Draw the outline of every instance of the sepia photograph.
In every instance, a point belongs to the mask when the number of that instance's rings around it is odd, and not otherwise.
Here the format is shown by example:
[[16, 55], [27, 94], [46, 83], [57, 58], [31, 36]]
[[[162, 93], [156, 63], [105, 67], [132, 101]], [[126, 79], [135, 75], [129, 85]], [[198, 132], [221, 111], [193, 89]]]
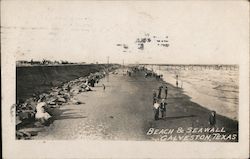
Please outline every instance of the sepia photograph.
[[[139, 1], [55, 1], [17, 1], [1, 1], [1, 35], [3, 111], [3, 142], [6, 146], [3, 152], [5, 158], [104, 158], [134, 157], [151, 158], [185, 158], [189, 157], [204, 158], [249, 158], [249, 1], [243, 1]], [[126, 151], [118, 152], [119, 147], [125, 147]], [[188, 147], [183, 153], [177, 152], [184, 147]], [[199, 154], [192, 151], [203, 152]], [[67, 150], [67, 145], [72, 148]], [[80, 147], [84, 147], [82, 152]], [[55, 148], [55, 152], [50, 151]]]

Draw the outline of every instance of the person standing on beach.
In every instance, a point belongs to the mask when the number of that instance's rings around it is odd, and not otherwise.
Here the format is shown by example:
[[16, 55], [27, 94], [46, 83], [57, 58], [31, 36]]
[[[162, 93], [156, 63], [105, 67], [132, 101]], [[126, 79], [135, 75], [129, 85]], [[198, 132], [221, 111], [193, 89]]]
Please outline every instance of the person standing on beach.
[[168, 92], [168, 88], [166, 84], [163, 84], [163, 87], [162, 87], [164, 91], [165, 95], [164, 99], [167, 99]]
[[162, 97], [162, 92], [163, 90], [165, 94], [164, 99], [167, 99], [168, 91], [168, 86], [167, 88], [166, 84], [162, 84], [158, 89], [159, 91], [158, 92], [158, 96], [157, 96], [160, 100]]
[[176, 87], [178, 87], [178, 73], [176, 76]]
[[155, 90], [153, 90], [153, 104], [156, 102], [157, 98], [157, 94]]
[[105, 91], [105, 87], [106, 88], [104, 84], [102, 84], [103, 88], [103, 91]]
[[156, 101], [153, 106], [154, 114], [154, 118], [155, 120], [159, 120], [159, 109], [160, 105], [159, 100], [156, 100]]
[[211, 111], [209, 115], [209, 122], [210, 126], [215, 126], [216, 122], [216, 111]]
[[158, 89], [158, 98], [160, 99], [161, 98], [161, 94], [163, 86], [160, 86]]
[[166, 118], [166, 107], [167, 103], [166, 103], [165, 99], [162, 99], [162, 100], [160, 104], [161, 117], [162, 119]]

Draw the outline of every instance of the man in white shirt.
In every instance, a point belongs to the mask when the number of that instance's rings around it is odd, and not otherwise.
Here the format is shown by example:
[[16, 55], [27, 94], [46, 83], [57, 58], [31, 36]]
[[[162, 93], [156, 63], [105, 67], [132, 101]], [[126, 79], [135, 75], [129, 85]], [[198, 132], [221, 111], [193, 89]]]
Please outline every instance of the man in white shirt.
[[154, 108], [153, 107], [154, 111], [154, 118], [155, 120], [159, 120], [159, 110], [160, 104], [158, 99], [154, 104], [153, 106]]

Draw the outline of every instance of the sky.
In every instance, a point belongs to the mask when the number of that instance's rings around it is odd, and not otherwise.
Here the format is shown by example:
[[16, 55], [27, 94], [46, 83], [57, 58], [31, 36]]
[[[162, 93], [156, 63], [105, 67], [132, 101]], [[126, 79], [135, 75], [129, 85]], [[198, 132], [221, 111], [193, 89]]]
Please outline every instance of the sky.
[[[16, 60], [40, 60], [44, 59], [55, 60], [67, 60], [73, 62], [102, 63], [106, 63], [108, 58], [110, 63], [146, 63], [177, 64], [238, 64], [241, 58], [248, 49], [249, 31], [249, 22], [248, 20], [249, 6], [247, 1], [189, 1], [185, 2], [179, 1], [112, 1], [62, 1], [22, 1], [22, 3], [15, 1], [3, 1], [1, 7], [1, 36], [3, 53], [10, 53], [14, 55]], [[145, 37], [151, 38], [151, 42], [145, 43], [143, 50], [139, 49], [136, 40]], [[156, 41], [167, 37], [168, 47], [159, 46]], [[118, 44], [126, 44], [128, 49], [116, 45]]]

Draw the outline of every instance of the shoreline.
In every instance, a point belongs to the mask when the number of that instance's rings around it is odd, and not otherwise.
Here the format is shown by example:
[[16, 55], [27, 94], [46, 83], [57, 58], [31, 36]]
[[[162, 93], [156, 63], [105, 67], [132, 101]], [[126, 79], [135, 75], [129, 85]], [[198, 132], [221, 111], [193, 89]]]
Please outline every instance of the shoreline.
[[[179, 76], [179, 87], [183, 88], [184, 94], [190, 96], [192, 101], [209, 109], [217, 112], [217, 113], [232, 119], [234, 120], [238, 120], [238, 104], [239, 106], [238, 99], [238, 88], [237, 84], [238, 78], [234, 76], [237, 75], [237, 72], [231, 72], [228, 78], [217, 79], [217, 78], [213, 77], [220, 73], [226, 74], [225, 70], [221, 72], [220, 70], [218, 73], [218, 70], [214, 71], [208, 70], [208, 73], [203, 72], [189, 71], [180, 71], [179, 73], [177, 69], [177, 73]], [[176, 79], [175, 76], [175, 72], [171, 71], [164, 67], [159, 70], [158, 71], [157, 67], [153, 69], [155, 73], [163, 75], [163, 80], [166, 82], [175, 86]], [[225, 88], [230, 87], [232, 91], [230, 91], [215, 88]], [[235, 83], [231, 81], [231, 80], [235, 80]], [[196, 77], [200, 75], [202, 77]], [[231, 87], [236, 87], [232, 89]]]
[[[150, 128], [157, 129], [172, 129], [176, 130], [179, 128], [188, 129], [192, 128], [197, 129], [202, 128], [217, 129], [221, 129], [225, 130], [219, 133], [229, 136], [232, 134], [231, 138], [225, 141], [224, 142], [238, 142], [238, 121], [219, 114], [216, 115], [216, 122], [217, 120], [216, 126], [210, 126], [208, 121], [211, 110], [191, 100], [191, 97], [185, 93], [183, 88], [178, 88], [162, 79], [160, 79], [162, 83], [167, 85], [172, 90], [176, 89], [178, 93], [178, 97], [172, 98], [166, 98], [173, 103], [178, 104], [184, 111], [181, 116], [180, 113], [176, 113], [180, 116], [173, 116], [174, 113], [170, 116], [167, 115], [166, 119], [161, 120], [158, 122], [153, 120], [150, 125], [152, 127], [148, 127], [144, 130], [150, 130]], [[161, 141], [169, 141], [164, 135], [160, 134], [154, 135], [148, 135], [152, 140]], [[218, 137], [218, 132], [214, 132], [216, 136], [210, 136], [210, 139], [206, 140], [206, 142], [222, 142], [222, 139]], [[190, 133], [186, 130], [184, 133], [184, 137], [188, 135], [211, 135], [211, 132], [194, 133]], [[171, 141], [179, 141], [177, 136], [182, 134], [180, 134], [175, 131], [170, 135]], [[164, 123], [165, 120], [178, 120], [183, 119], [188, 120], [186, 121], [179, 122], [168, 124]], [[186, 141], [198, 142], [202, 141], [202, 139], [198, 140], [188, 140]], [[191, 119], [193, 118], [200, 118], [197, 120]], [[168, 107], [167, 110], [168, 112]]]
[[[191, 98], [193, 97], [190, 97], [190, 96], [187, 91], [186, 91], [182, 88], [178, 88], [182, 91], [183, 95], [184, 95], [190, 98], [190, 100], [189, 98], [190, 102], [192, 102], [205, 109], [209, 111], [214, 111], [204, 106], [196, 101]], [[220, 114], [217, 113], [217, 115], [227, 118], [233, 121], [238, 122], [238, 120], [236, 119], [231, 118], [227, 116]], [[164, 83], [165, 83], [169, 85], [172, 85], [172, 87], [176, 87], [174, 86], [173, 85], [169, 83], [164, 80], [163, 79]]]
[[[39, 131], [37, 136], [32, 137], [32, 139], [39, 140], [62, 140], [66, 139], [95, 140], [121, 140], [125, 141], [129, 140], [138, 141], [180, 141], [173, 136], [181, 136], [179, 138], [181, 142], [185, 139], [183, 138], [191, 134], [186, 133], [180, 134], [176, 132], [179, 128], [187, 129], [190, 127], [197, 128], [201, 127], [205, 128], [210, 127], [208, 122], [210, 110], [209, 110], [194, 102], [190, 101], [190, 97], [184, 94], [182, 89], [176, 88], [172, 85], [165, 82], [169, 88], [168, 103], [166, 112], [167, 116], [164, 120], [159, 120], [155, 121], [153, 117], [152, 94], [153, 89], [157, 89], [164, 81], [153, 78], [155, 77], [145, 78], [143, 72], [133, 73], [131, 77], [126, 75], [124, 76], [121, 70], [118, 74], [110, 74], [108, 79], [106, 78], [102, 79], [98, 85], [94, 87], [94, 91], [78, 94], [77, 97], [83, 104], [77, 105], [68, 104], [63, 106], [57, 110], [59, 112], [55, 118], [54, 122], [49, 126]], [[237, 138], [233, 138], [225, 140], [221, 139], [217, 134], [209, 140], [203, 140], [199, 138], [193, 141], [191, 136], [190, 141], [205, 142], [238, 142], [238, 122], [217, 114], [217, 122], [215, 127], [222, 128], [226, 131], [220, 134], [225, 135], [236, 134]], [[150, 128], [159, 129], [174, 129], [175, 131], [166, 138], [165, 134], [151, 135], [147, 135], [147, 133]], [[205, 135], [207, 136], [214, 134], [210, 132], [195, 133], [195, 132], [190, 135]], [[106, 84], [106, 91], [102, 90], [101, 84]]]

